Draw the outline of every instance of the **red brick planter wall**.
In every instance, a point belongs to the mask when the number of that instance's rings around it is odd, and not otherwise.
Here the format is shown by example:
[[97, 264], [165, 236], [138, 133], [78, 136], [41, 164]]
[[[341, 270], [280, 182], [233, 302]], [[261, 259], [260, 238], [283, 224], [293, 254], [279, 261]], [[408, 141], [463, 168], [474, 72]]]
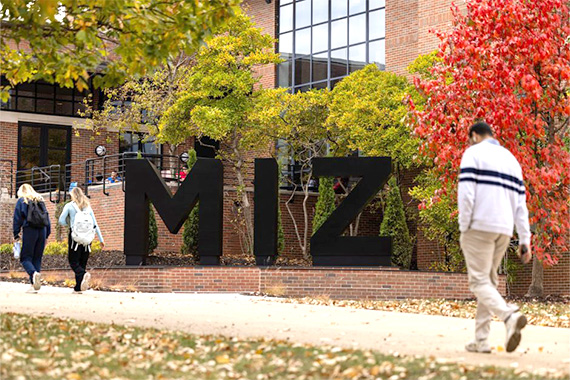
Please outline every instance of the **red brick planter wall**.
[[[200, 267], [153, 267], [92, 269], [93, 283], [102, 287], [124, 290], [152, 292], [260, 292], [273, 295], [298, 297], [311, 296], [327, 296], [333, 299], [366, 299], [370, 300], [416, 298], [433, 298], [466, 299], [473, 297], [468, 288], [467, 275], [458, 273], [400, 271], [389, 268], [346, 268], [240, 267]], [[41, 272], [46, 281], [75, 281], [71, 269], [66, 270], [46, 270]], [[2, 272], [0, 279], [15, 276], [26, 277], [23, 272], [12, 273]], [[499, 289], [502, 295], [506, 294], [504, 276], [501, 276]]]

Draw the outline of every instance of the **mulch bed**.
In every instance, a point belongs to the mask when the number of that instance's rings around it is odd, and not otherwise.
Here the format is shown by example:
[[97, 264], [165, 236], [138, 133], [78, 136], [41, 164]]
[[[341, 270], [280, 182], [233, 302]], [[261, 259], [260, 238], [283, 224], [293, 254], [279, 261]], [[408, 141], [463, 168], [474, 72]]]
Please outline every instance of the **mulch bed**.
[[[196, 261], [192, 255], [185, 255], [173, 252], [171, 253], [162, 253], [148, 256], [147, 261], [147, 265], [158, 266], [192, 266], [197, 265]], [[125, 266], [125, 257], [122, 251], [104, 251], [97, 253], [91, 254], [88, 263], [88, 267], [105, 268], [121, 266]], [[44, 255], [42, 261], [42, 269], [60, 269], [69, 267], [67, 255]], [[221, 265], [230, 266], [255, 266], [255, 259], [250, 257], [226, 255], [221, 257]], [[0, 254], [0, 270], [4, 271], [17, 270], [21, 270], [22, 268], [18, 260], [14, 259], [12, 254]], [[311, 266], [311, 261], [295, 258], [278, 257], [276, 266]]]

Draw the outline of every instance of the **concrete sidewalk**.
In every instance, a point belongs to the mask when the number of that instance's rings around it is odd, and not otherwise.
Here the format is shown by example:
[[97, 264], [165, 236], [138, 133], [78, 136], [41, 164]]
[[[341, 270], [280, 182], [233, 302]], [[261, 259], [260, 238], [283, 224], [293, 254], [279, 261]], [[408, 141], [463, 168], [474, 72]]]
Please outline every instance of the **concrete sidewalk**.
[[[527, 370], [554, 369], [570, 373], [570, 329], [528, 326], [523, 331], [523, 339], [518, 349], [511, 354], [495, 351], [491, 354], [471, 354], [463, 349], [464, 343], [473, 337], [474, 321], [458, 318], [386, 312], [325, 306], [304, 305], [275, 302], [270, 299], [232, 294], [177, 294], [131, 293], [89, 291], [76, 296], [69, 288], [43, 287], [38, 294], [26, 294], [29, 285], [0, 282], [0, 311], [73, 318], [87, 321], [179, 330], [195, 334], [222, 335], [242, 338], [261, 337], [318, 345], [329, 345], [354, 348], [368, 348], [387, 353], [397, 352], [402, 355], [412, 355], [433, 356], [455, 362], [518, 368]], [[493, 347], [504, 346], [505, 329], [503, 323], [493, 323], [490, 342]]]

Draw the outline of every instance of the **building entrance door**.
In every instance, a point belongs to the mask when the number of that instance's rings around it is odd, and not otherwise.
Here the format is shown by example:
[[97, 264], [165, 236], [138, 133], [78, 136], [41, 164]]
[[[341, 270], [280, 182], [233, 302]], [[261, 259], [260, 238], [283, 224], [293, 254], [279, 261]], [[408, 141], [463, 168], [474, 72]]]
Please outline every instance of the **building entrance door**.
[[[65, 165], [71, 162], [71, 127], [54, 125], [19, 122], [19, 128], [18, 151], [18, 186], [22, 183], [27, 182], [38, 188], [35, 190], [42, 191], [49, 191], [50, 183], [53, 191], [64, 179], [65, 169]], [[60, 171], [45, 169], [47, 167], [53, 165], [60, 165]], [[36, 169], [32, 170], [34, 168], [41, 168], [40, 170]], [[59, 178], [52, 178], [57, 175]]]

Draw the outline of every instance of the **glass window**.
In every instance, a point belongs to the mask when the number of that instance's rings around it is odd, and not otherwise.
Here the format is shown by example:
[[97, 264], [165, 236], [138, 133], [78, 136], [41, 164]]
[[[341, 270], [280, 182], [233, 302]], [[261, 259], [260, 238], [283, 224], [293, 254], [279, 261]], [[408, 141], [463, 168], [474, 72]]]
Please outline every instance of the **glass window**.
[[346, 46], [347, 42], [347, 22], [346, 18], [341, 20], [335, 21], [331, 23], [331, 48], [336, 48]]
[[62, 88], [58, 86], [56, 86], [56, 99], [61, 100], [73, 100], [73, 89], [71, 88]]
[[300, 91], [310, 88], [322, 88], [326, 82], [330, 88], [341, 78], [373, 61], [383, 70], [385, 66], [385, 0], [293, 0], [279, 2], [279, 52], [284, 62], [278, 65], [278, 85], [287, 87], [293, 92]]
[[327, 81], [322, 82], [313, 84], [313, 88], [316, 89], [323, 89], [327, 88]]
[[383, 9], [369, 13], [369, 37], [371, 40], [385, 37], [385, 10]]
[[48, 128], [48, 148], [61, 148], [66, 149], [67, 130], [60, 128]]
[[366, 0], [349, 0], [349, 12], [351, 15], [354, 14], [364, 12], [366, 9]]
[[53, 100], [43, 99], [37, 99], [36, 108], [36, 112], [40, 113], [53, 114], [54, 112], [54, 102]]
[[366, 65], [366, 44], [361, 44], [359, 45], [349, 47], [349, 72], [353, 72], [362, 68]]
[[328, 76], [328, 52], [319, 54], [313, 56], [312, 63], [312, 76], [313, 74], [312, 81], [314, 82], [324, 80], [326, 80]]
[[17, 100], [17, 110], [19, 111], [34, 112], [35, 110], [34, 100], [35, 99], [31, 98], [18, 97]]
[[37, 84], [37, 95], [35, 95], [39, 98], [43, 98], [52, 99], [54, 98], [54, 86], [49, 84]]
[[295, 54], [311, 54], [311, 28], [307, 28], [305, 29], [299, 30], [294, 33], [296, 33], [295, 50]]
[[290, 87], [293, 85], [292, 78], [292, 62], [290, 59], [283, 62], [278, 65], [278, 85], [281, 87]]
[[385, 40], [380, 40], [378, 41], [374, 41], [369, 44], [369, 61], [377, 64], [380, 68], [385, 69]]
[[281, 33], [289, 31], [293, 29], [293, 4], [288, 5], [280, 7], [279, 22], [279, 29]]
[[328, 21], [329, 14], [328, 12], [329, 10], [328, 5], [329, 7], [329, 1], [327, 0], [313, 0], [313, 24], [318, 24], [323, 22]]
[[322, 24], [313, 28], [313, 53], [317, 53], [328, 50], [328, 24]]
[[18, 90], [17, 96], [34, 96], [35, 92], [35, 83], [24, 83], [17, 85], [17, 92]]
[[347, 14], [347, 0], [331, 0], [331, 7], [332, 7], [331, 11], [331, 15], [332, 19], [336, 19], [341, 17], [345, 17]]
[[56, 106], [55, 113], [58, 115], [72, 116], [73, 114], [73, 104], [72, 102], [62, 101], [56, 101]]
[[355, 16], [349, 18], [349, 41], [350, 45], [366, 41], [366, 14]]
[[28, 146], [39, 147], [40, 145], [41, 127], [23, 126], [21, 128], [21, 146]]
[[309, 26], [311, 23], [311, 0], [303, 0], [305, 1], [296, 2], [295, 7], [296, 5], [295, 18], [295, 28], [297, 29]]
[[347, 49], [338, 49], [340, 50], [331, 51], [331, 77], [333, 78], [341, 76], [347, 76]]
[[301, 56], [295, 60], [295, 83], [310, 83], [310, 56]]

